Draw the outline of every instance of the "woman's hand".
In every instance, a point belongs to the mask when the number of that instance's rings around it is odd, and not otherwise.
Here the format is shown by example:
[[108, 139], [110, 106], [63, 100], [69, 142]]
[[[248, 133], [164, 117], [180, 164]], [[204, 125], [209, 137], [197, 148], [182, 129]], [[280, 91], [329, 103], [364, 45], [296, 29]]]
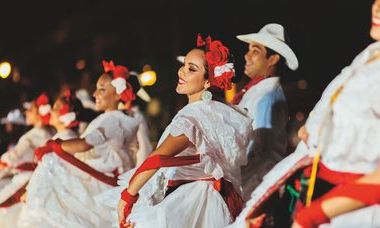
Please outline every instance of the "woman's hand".
[[306, 145], [308, 140], [309, 134], [304, 124], [299, 130], [298, 132], [298, 136]]
[[28, 197], [27, 192], [26, 192], [20, 197], [20, 201], [24, 203], [27, 201], [27, 195]]
[[124, 200], [120, 199], [118, 205], [118, 212], [119, 224], [123, 224], [127, 222], [125, 221], [126, 219], [124, 213], [124, 209], [127, 203]]

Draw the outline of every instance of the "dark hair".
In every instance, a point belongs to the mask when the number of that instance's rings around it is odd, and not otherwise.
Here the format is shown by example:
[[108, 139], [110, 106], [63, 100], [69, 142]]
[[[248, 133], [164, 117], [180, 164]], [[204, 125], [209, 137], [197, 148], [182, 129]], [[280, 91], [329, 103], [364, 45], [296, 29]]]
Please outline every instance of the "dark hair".
[[133, 91], [136, 94], [138, 92], [141, 87], [141, 86], [138, 80], [137, 76], [133, 75], [130, 75], [127, 81], [131, 84]]
[[[212, 93], [213, 97], [212, 99], [218, 101], [225, 103], [224, 92], [223, 90], [218, 87], [214, 86], [211, 86], [211, 87], [207, 89]], [[204, 66], [205, 68], [205, 76], [204, 74], [205, 79], [208, 79], [209, 77], [209, 71], [207, 62], [205, 59], [204, 63], [205, 62]], [[193, 49], [196, 49], [201, 50], [206, 53], [205, 45], [201, 47], [197, 47]], [[232, 55], [230, 55], [230, 59], [232, 58]], [[233, 62], [232, 60], [229, 60], [229, 62]]]
[[[64, 104], [68, 104], [70, 109], [69, 108], [69, 112], [74, 112], [76, 115], [76, 120], [79, 121], [84, 121], [82, 118], [84, 112], [84, 108], [81, 102], [80, 101], [70, 90], [70, 96], [62, 96], [57, 99], [62, 102]], [[77, 131], [79, 127], [80, 126], [76, 126], [71, 128], [74, 130]]]
[[[276, 67], [276, 71], [275, 73], [280, 76], [283, 76], [289, 73], [289, 69], [286, 63], [286, 59], [278, 53], [275, 51], [267, 47], [265, 47], [267, 51], [267, 55], [266, 57], [268, 58], [273, 55], [277, 53], [280, 57], [280, 59]], [[284, 29], [284, 43], [290, 46], [291, 46], [291, 41], [286, 29]]]
[[277, 64], [276, 65], [275, 71], [276, 75], [281, 76], [285, 75], [287, 74], [289, 70], [287, 64], [286, 66], [286, 61], [284, 57], [275, 51], [267, 47], [265, 47], [267, 52], [266, 54], [266, 58], [268, 58], [273, 55], [279, 55], [280, 58]]
[[[127, 81], [128, 82], [129, 82], [132, 87], [133, 93], [136, 94], [137, 94], [137, 93], [141, 87], [140, 82], [139, 84], [138, 78], [134, 75], [129, 75], [129, 77]], [[111, 70], [110, 72], [104, 73], [101, 75], [106, 75], [110, 77], [111, 80], [113, 80], [113, 73]], [[121, 102], [125, 103], [124, 102], [120, 100], [120, 102]]]

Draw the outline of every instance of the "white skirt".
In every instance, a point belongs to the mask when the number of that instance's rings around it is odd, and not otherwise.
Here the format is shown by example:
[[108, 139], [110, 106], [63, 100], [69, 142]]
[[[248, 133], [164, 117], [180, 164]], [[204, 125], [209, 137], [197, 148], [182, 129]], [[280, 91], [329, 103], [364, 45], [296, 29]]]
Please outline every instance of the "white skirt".
[[23, 206], [18, 223], [19, 227], [37, 228], [60, 227], [65, 228], [100, 227], [104, 228], [111, 227], [112, 221], [109, 211], [104, 207], [96, 203], [93, 197], [94, 196], [112, 188], [112, 187], [99, 181], [65, 161], [61, 159], [53, 152], [44, 156], [43, 160], [39, 164], [32, 177], [27, 187], [27, 203]]
[[3, 228], [13, 228], [17, 227], [17, 223], [21, 210], [23, 203], [18, 203], [6, 208], [0, 208], [0, 227]]
[[[160, 170], [147, 182], [139, 192], [139, 199], [133, 208], [128, 220], [135, 224], [135, 228], [176, 228], [180, 227], [185, 228], [221, 228], [226, 226], [232, 222], [229, 210], [223, 198], [218, 191], [215, 190], [212, 181], [197, 181], [186, 184], [180, 186], [174, 191], [164, 198], [163, 197], [165, 191], [166, 181], [162, 174], [163, 170]], [[117, 218], [117, 205], [120, 198], [121, 191], [127, 188], [129, 180], [136, 170], [132, 170], [120, 176], [118, 182], [119, 186], [96, 197], [99, 204], [106, 205], [112, 212], [115, 221], [114, 227], [118, 227]]]
[[135, 228], [175, 228], [179, 227], [188, 228], [219, 228], [224, 227], [232, 222], [229, 210], [225, 202], [220, 193], [215, 190], [212, 182], [204, 181], [197, 181], [191, 183], [185, 184], [179, 187], [165, 198], [163, 201], [156, 205], [152, 206], [139, 207], [133, 208], [130, 218], [130, 221], [136, 225]]
[[[27, 183], [32, 176], [32, 172], [26, 171], [14, 175], [12, 178], [3, 178], [0, 182], [0, 203], [2, 203], [8, 199]], [[0, 208], [0, 228], [13, 228], [17, 226], [17, 222], [23, 203], [17, 203], [9, 207]]]

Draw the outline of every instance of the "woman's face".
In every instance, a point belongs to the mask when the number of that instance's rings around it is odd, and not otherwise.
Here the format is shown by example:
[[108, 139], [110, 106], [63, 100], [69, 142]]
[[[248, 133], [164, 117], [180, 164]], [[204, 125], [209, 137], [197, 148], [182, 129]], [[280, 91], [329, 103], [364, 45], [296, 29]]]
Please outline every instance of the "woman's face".
[[35, 103], [33, 102], [31, 105], [31, 107], [25, 111], [26, 120], [26, 124], [29, 125], [33, 125], [37, 123], [40, 119], [40, 116], [39, 116], [37, 107]]
[[50, 121], [50, 125], [57, 127], [57, 126], [62, 124], [60, 120], [59, 119], [59, 111], [62, 107], [63, 106], [63, 102], [59, 99], [54, 103], [52, 110], [51, 111]]
[[112, 80], [111, 76], [107, 75], [108, 74], [104, 74], [98, 79], [97, 83], [96, 87], [97, 87], [93, 95], [94, 96], [97, 110], [102, 111], [109, 111], [116, 110], [119, 102], [120, 96], [116, 93], [116, 89], [112, 86], [111, 82]]
[[370, 32], [371, 37], [375, 40], [380, 41], [380, 0], [375, 0], [372, 6], [372, 24]]
[[207, 79], [205, 79], [206, 72], [205, 63], [206, 65], [205, 58], [205, 54], [203, 50], [197, 49], [193, 49], [186, 55], [185, 59], [184, 64], [178, 71], [178, 75], [179, 79], [176, 90], [177, 94], [184, 94], [190, 96], [202, 92], [209, 87], [209, 83]]

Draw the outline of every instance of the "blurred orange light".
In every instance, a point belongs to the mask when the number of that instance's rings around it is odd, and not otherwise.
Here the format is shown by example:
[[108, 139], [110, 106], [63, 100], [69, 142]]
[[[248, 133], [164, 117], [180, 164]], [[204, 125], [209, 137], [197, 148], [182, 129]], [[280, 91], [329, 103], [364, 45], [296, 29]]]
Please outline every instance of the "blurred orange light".
[[232, 83], [232, 88], [229, 90], [225, 90], [225, 98], [226, 102], [231, 103], [236, 93], [236, 84]]
[[307, 88], [307, 84], [306, 80], [299, 80], [297, 83], [298, 88], [302, 90], [305, 90]]
[[146, 71], [140, 74], [138, 77], [142, 86], [151, 86], [155, 83], [157, 79], [156, 72], [151, 70], [147, 71]]
[[86, 61], [83, 59], [79, 59], [76, 63], [76, 68], [79, 70], [83, 70], [84, 69], [86, 65]]
[[305, 117], [304, 113], [300, 112], [298, 112], [297, 111], [296, 116], [297, 121], [301, 122], [302, 121], [306, 118]]

